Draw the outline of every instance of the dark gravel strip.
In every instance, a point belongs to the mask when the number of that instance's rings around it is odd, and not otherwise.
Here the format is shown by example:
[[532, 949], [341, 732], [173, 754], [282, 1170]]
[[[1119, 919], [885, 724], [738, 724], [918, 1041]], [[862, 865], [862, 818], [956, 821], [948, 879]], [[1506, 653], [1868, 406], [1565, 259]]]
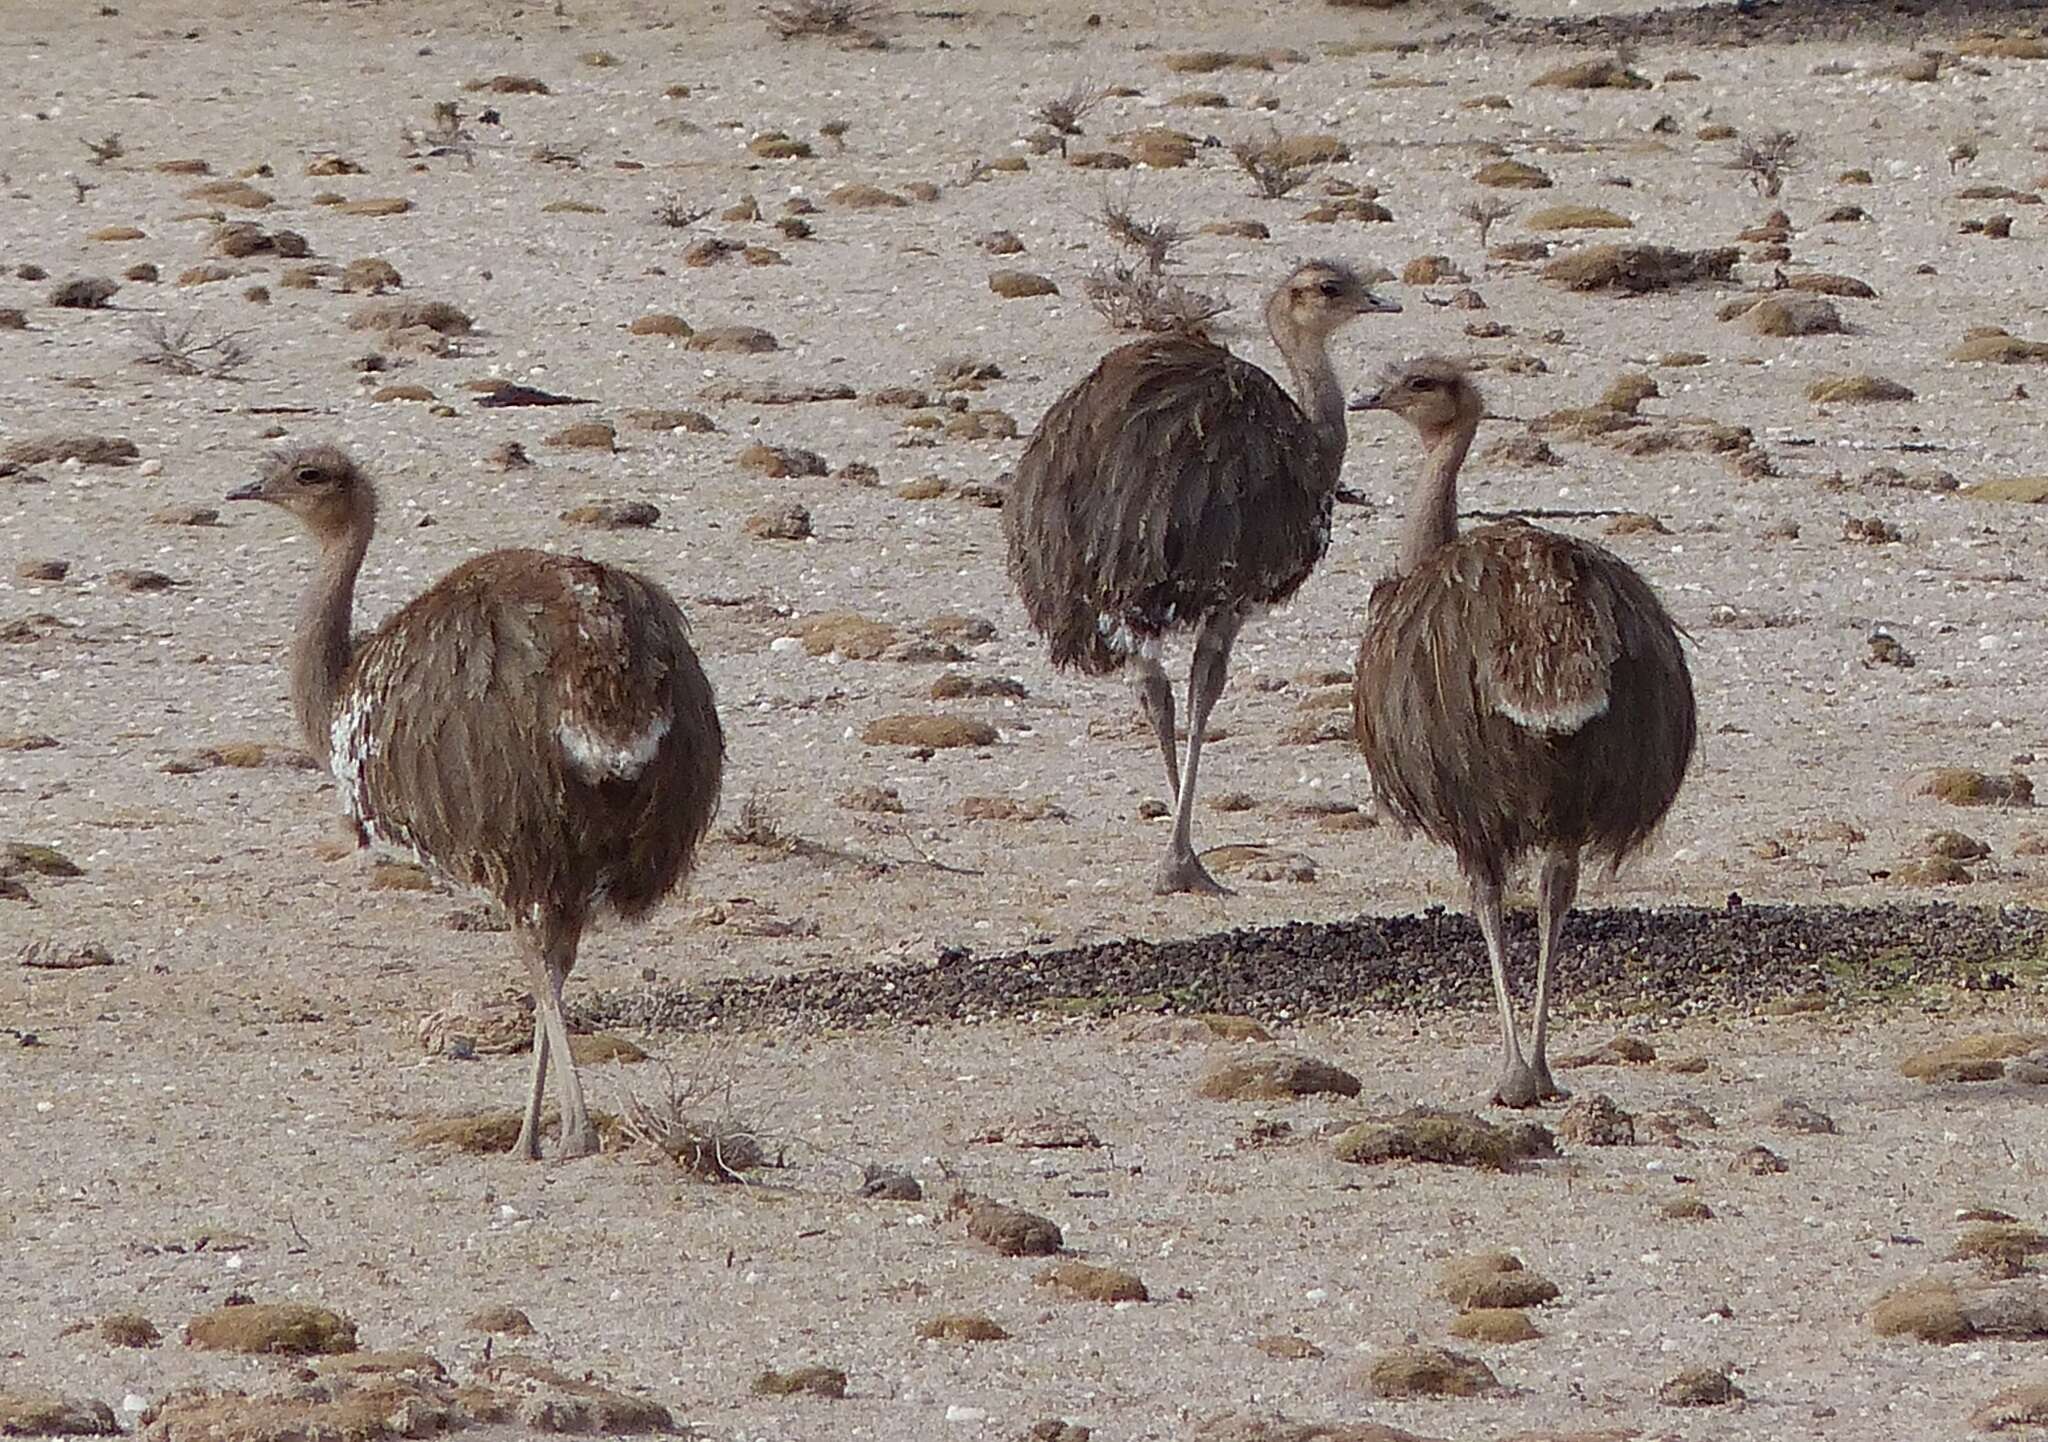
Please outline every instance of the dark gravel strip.
[[[980, 956], [952, 948], [929, 962], [815, 970], [767, 978], [737, 978], [699, 987], [604, 992], [585, 1000], [578, 1013], [592, 1024], [675, 1030], [857, 1027], [895, 1023], [969, 1022], [1047, 1010], [1098, 1014], [1227, 1011], [1267, 1018], [1466, 1009], [1491, 999], [1483, 942], [1468, 915], [1433, 909], [1427, 913], [1226, 932], [1162, 942], [1126, 940], [1065, 949]], [[1572, 1010], [1666, 1015], [1724, 1008], [1748, 1009], [1795, 994], [1861, 1000], [1929, 981], [1989, 990], [2006, 989], [2048, 970], [2048, 911], [1922, 903], [1885, 907], [1755, 905], [1574, 912], [1567, 925], [1561, 1003]], [[1524, 914], [1511, 920], [1517, 984], [1527, 989], [1533, 978], [1534, 920]]]
[[1437, 43], [1614, 46], [1651, 42], [1701, 46], [1822, 42], [1910, 44], [1953, 39], [1978, 28], [2000, 31], [2048, 22], [2048, 4], [2041, 0], [1728, 0], [1724, 3], [1660, 7], [1616, 15], [1539, 19], [1513, 17], [1510, 6], [1497, 6], [1487, 24], [1461, 27]]

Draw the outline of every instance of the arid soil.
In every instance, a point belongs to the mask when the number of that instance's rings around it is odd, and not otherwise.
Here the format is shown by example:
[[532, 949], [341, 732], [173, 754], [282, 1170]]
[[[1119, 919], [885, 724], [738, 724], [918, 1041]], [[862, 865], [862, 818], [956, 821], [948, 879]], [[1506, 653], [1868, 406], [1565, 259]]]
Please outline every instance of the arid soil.
[[[121, 0], [113, 6], [0, 5], [8, 142], [1, 156], [0, 376], [0, 1428], [51, 1425], [26, 1394], [73, 1400], [72, 1420], [182, 1438], [689, 1427], [722, 1438], [1444, 1438], [1934, 1439], [2048, 1417], [2048, 1246], [2043, 1007], [2048, 831], [2029, 799], [2048, 750], [2048, 511], [2040, 450], [2048, 53], [2016, 6], [1763, 4], [1736, 15], [1543, 0], [1477, 7], [925, 6], [881, 18], [883, 45], [771, 37], [750, 6]], [[1118, 252], [1100, 217], [1113, 204], [1186, 230], [1172, 273], [1231, 304], [1224, 334], [1269, 367], [1259, 299], [1298, 257], [1385, 267], [1402, 314], [1362, 319], [1335, 346], [1347, 376], [1424, 349], [1472, 360], [1492, 405], [1463, 492], [1469, 512], [1525, 511], [1609, 545], [1655, 582], [1690, 635], [1703, 747], [1658, 844], [1614, 879], [1593, 878], [1569, 935], [1557, 1048], [1575, 1104], [1540, 1111], [1555, 1151], [1492, 1167], [1365, 1159], [1391, 1147], [1499, 1163], [1521, 1141], [1398, 1113], [1479, 1108], [1497, 1058], [1488, 983], [1450, 859], [1371, 817], [1346, 731], [1350, 656], [1419, 456], [1405, 430], [1357, 416], [1330, 558], [1291, 605], [1248, 626], [1206, 761], [1197, 835], [1234, 897], [1154, 897], [1161, 767], [1124, 686], [1052, 672], [1005, 584], [996, 504], [1029, 428], [1117, 340], [1084, 287]], [[603, 1157], [537, 1167], [487, 1152], [526, 1075], [510, 941], [478, 898], [334, 842], [335, 792], [297, 750], [281, 664], [308, 552], [283, 515], [222, 502], [276, 439], [337, 440], [378, 475], [386, 518], [359, 599], [368, 625], [461, 559], [497, 545], [547, 545], [646, 569], [685, 601], [730, 737], [724, 817], [691, 888], [642, 927], [594, 930], [569, 991], [578, 1019], [652, 1055], [583, 1069], [596, 1107], [677, 1112], [715, 1131], [744, 1183], [706, 1181], [614, 1125]], [[1730, 278], [1629, 297], [1545, 280], [1546, 260], [1610, 242], [1740, 248]], [[1260, 198], [1229, 147], [1270, 136], [1331, 138], [1290, 195]], [[1840, 328], [1797, 337], [1725, 312], [1767, 293], [1828, 301]], [[995, 742], [928, 749], [862, 739], [891, 716], [989, 723]], [[1036, 109], [1080, 83], [1110, 88], [1061, 150], [1031, 145]], [[443, 301], [473, 320], [466, 334], [364, 326], [370, 307]], [[222, 1337], [341, 1347], [348, 1322], [370, 1365], [210, 1349]], [[1778, 129], [1798, 132], [1779, 195], [1731, 161]], [[1004, 1256], [989, 1241], [1031, 1232], [990, 1200], [1057, 1223], [1060, 1254]], [[1472, 1378], [1408, 1348], [1450, 1347], [1491, 1369], [1475, 1395], [1387, 1395]], [[1536, 85], [1622, 44], [1621, 89]], [[1554, 1285], [1471, 1279], [1449, 1265], [1499, 1248]], [[654, 523], [608, 530], [564, 515], [597, 504], [653, 506]], [[1473, 177], [1503, 159], [1540, 169], [1549, 189], [1489, 190]], [[578, 399], [547, 409], [481, 405], [493, 380]], [[768, 331], [774, 350], [707, 349], [697, 336], [732, 325]], [[1516, 204], [1482, 244], [1463, 208], [1489, 194]], [[1000, 296], [996, 270], [1049, 279], [1049, 294]]]

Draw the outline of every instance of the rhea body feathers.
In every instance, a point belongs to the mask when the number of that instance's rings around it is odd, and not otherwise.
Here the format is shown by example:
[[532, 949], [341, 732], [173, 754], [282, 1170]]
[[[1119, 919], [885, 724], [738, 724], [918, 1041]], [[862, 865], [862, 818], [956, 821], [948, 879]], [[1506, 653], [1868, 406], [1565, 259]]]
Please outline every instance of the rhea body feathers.
[[[1047, 639], [1054, 664], [1100, 675], [1130, 667], [1138, 698], [1157, 735], [1178, 805], [1173, 839], [1157, 880], [1160, 891], [1222, 891], [1196, 858], [1189, 833], [1202, 730], [1222, 688], [1234, 639], [1247, 616], [1292, 597], [1327, 550], [1346, 437], [1344, 397], [1327, 352], [1331, 333], [1362, 313], [1397, 311], [1342, 262], [1314, 261], [1299, 267], [1271, 294], [1264, 311], [1268, 329], [1292, 376], [1293, 394], [1263, 370], [1201, 336], [1181, 335], [1139, 341], [1114, 350], [1048, 409], [1021, 458], [1003, 513], [1009, 571], [1033, 627]], [[1189, 738], [1184, 769], [1176, 745], [1172, 692], [1158, 661], [1162, 637], [1186, 629], [1197, 633], [1188, 686]]]
[[725, 744], [713, 697], [676, 602], [660, 585], [629, 570], [536, 550], [500, 549], [459, 565], [355, 645], [349, 631], [355, 582], [375, 526], [376, 489], [346, 454], [332, 447], [303, 447], [274, 458], [258, 480], [229, 496], [275, 503], [301, 519], [321, 549], [314, 577], [302, 600], [290, 666], [294, 707], [308, 746], [330, 768], [360, 838], [403, 849], [453, 881], [482, 888], [503, 903], [535, 978], [535, 1075], [521, 1147], [537, 1156], [540, 1100], [550, 1048], [559, 1055], [565, 1154], [595, 1148], [568, 1051], [559, 997], [585, 923], [600, 904], [630, 918], [646, 913], [687, 876], [719, 802]]
[[[1417, 428], [1429, 456], [1413, 500], [1394, 575], [1375, 586], [1354, 674], [1354, 730], [1382, 807], [1456, 853], [1488, 944], [1502, 1016], [1505, 1069], [1495, 1097], [1519, 1106], [1561, 1092], [1550, 1077], [1545, 1052], [1551, 967], [1563, 920], [1576, 894], [1580, 858], [1588, 852], [1616, 867], [1650, 837], [1678, 796], [1696, 741], [1696, 702], [1678, 628], [1649, 584], [1617, 555], [1595, 544], [1516, 521], [1458, 532], [1455, 483], [1484, 407], [1463, 368], [1433, 356], [1398, 367], [1352, 409], [1390, 411]], [[1508, 867], [1531, 851], [1543, 854], [1536, 1019], [1528, 1054], [1521, 1049], [1506, 985], [1501, 895]]]

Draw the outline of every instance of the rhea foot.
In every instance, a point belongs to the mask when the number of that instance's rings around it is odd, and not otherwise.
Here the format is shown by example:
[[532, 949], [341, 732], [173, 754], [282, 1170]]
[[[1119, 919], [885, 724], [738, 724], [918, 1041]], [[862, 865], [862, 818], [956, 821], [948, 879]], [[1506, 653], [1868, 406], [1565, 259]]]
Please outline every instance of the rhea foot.
[[561, 1138], [555, 1152], [555, 1158], [560, 1161], [569, 1161], [597, 1154], [600, 1149], [599, 1138], [595, 1127], [586, 1116], [580, 1128], [571, 1128], [565, 1124]]
[[1556, 1084], [1549, 1072], [1546, 1060], [1533, 1065], [1518, 1056], [1507, 1063], [1492, 1095], [1491, 1101], [1506, 1107], [1521, 1109], [1536, 1105], [1539, 1101], [1567, 1099], [1571, 1094]]
[[1227, 896], [1236, 893], [1215, 880], [1195, 853], [1191, 851], [1171, 853], [1163, 860], [1155, 874], [1155, 892], [1161, 895], [1185, 893]]

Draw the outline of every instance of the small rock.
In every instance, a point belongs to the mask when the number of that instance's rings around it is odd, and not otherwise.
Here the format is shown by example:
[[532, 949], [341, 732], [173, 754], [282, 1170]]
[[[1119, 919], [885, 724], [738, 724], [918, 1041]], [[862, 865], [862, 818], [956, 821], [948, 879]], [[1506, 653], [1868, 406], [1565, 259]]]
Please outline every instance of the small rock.
[[818, 453], [797, 447], [777, 447], [755, 442], [745, 448], [735, 457], [735, 463], [742, 469], [772, 478], [826, 475], [828, 470], [827, 462]]
[[[147, 1348], [156, 1346], [162, 1340], [159, 1331], [146, 1317], [136, 1313], [114, 1313], [102, 1318], [95, 1327], [102, 1340], [112, 1346], [127, 1348]], [[6, 1432], [4, 1422], [0, 1422], [0, 1433]]]
[[1788, 1169], [1786, 1162], [1769, 1148], [1759, 1144], [1738, 1153], [1731, 1161], [1729, 1170], [1737, 1173], [1760, 1176], [1782, 1173]]
[[96, 1400], [63, 1396], [51, 1393], [9, 1387], [0, 1389], [0, 1436], [15, 1437], [50, 1436], [119, 1436], [122, 1430], [111, 1408]]
[[772, 333], [757, 327], [741, 325], [711, 327], [696, 331], [686, 341], [687, 348], [694, 351], [718, 353], [764, 353], [779, 350], [779, 342]]
[[1463, 1312], [1452, 1321], [1448, 1330], [1453, 1337], [1463, 1340], [1507, 1344], [1538, 1339], [1543, 1335], [1521, 1310], [1512, 1308], [1480, 1308]]
[[1271, 1334], [1254, 1339], [1251, 1345], [1266, 1356], [1281, 1360], [1310, 1360], [1321, 1359], [1327, 1355], [1324, 1349], [1307, 1339], [1291, 1333], [1287, 1334]]
[[864, 1168], [863, 1179], [857, 1195], [865, 1199], [874, 1200], [915, 1202], [923, 1199], [924, 1191], [916, 1177], [903, 1169], [871, 1165]]
[[612, 425], [605, 422], [581, 422], [566, 427], [546, 437], [545, 444], [559, 447], [611, 451], [616, 450], [616, 433]]

